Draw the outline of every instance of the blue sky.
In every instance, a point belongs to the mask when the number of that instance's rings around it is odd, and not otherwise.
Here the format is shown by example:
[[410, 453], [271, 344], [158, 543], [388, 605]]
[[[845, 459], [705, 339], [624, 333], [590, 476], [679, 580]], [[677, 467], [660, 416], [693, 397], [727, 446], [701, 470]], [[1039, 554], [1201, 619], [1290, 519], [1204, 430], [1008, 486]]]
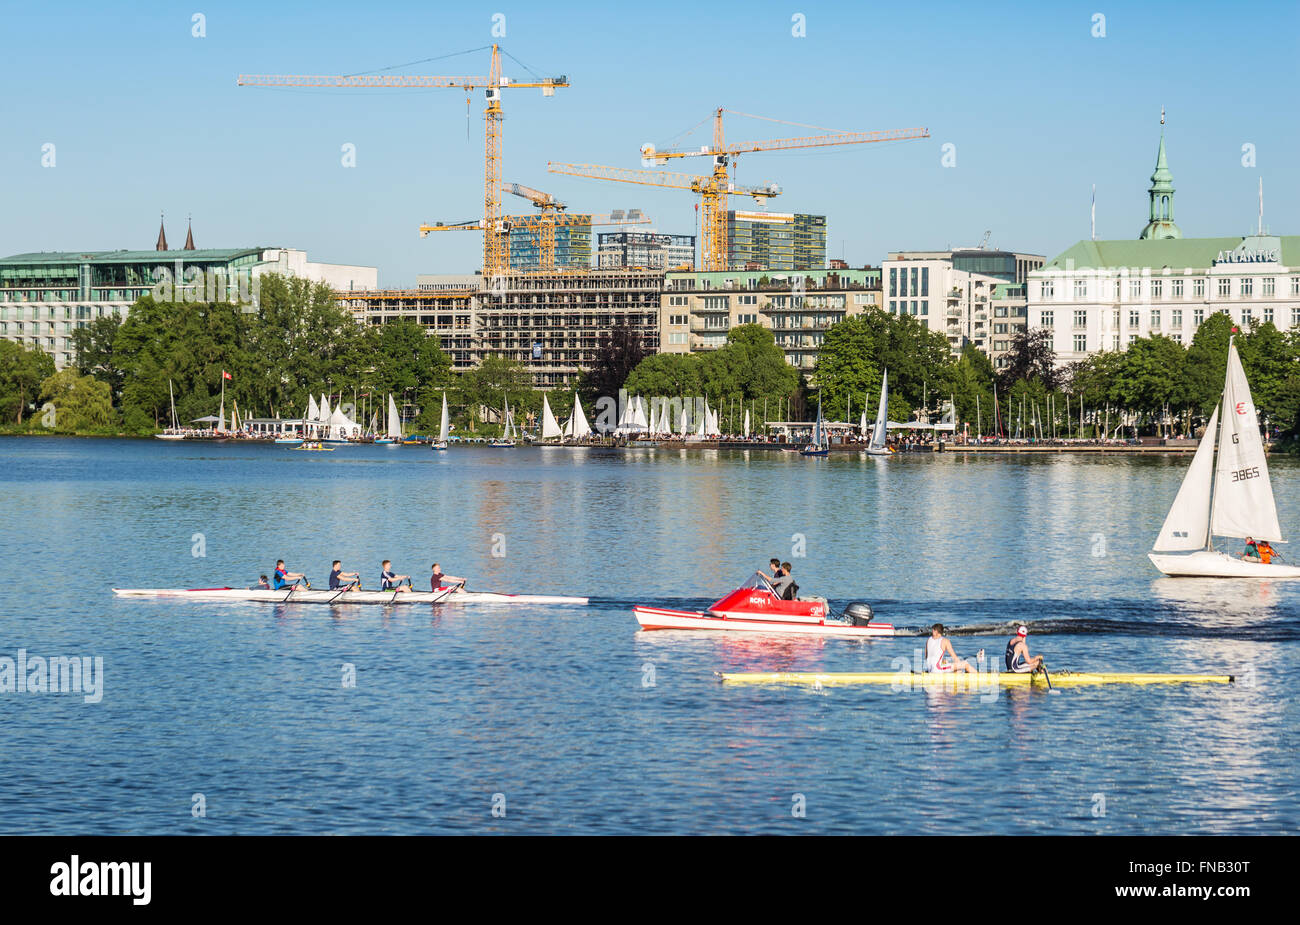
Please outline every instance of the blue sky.
[[[349, 74], [488, 46], [495, 12], [506, 15], [502, 47], [540, 75], [567, 75], [572, 86], [545, 100], [536, 89], [505, 92], [504, 178], [554, 192], [579, 212], [642, 207], [662, 232], [694, 232], [694, 196], [683, 192], [549, 175], [548, 159], [637, 167], [642, 142], [667, 143], [718, 107], [845, 131], [928, 126], [930, 140], [745, 156], [737, 173], [740, 183], [778, 181], [784, 192], [768, 208], [828, 215], [828, 255], [877, 265], [888, 250], [976, 244], [989, 229], [993, 245], [1052, 256], [1088, 233], [1090, 187], [1096, 183], [1098, 238], [1133, 238], [1142, 229], [1163, 104], [1178, 223], [1188, 237], [1244, 233], [1255, 226], [1257, 181], [1265, 180], [1265, 221], [1275, 233], [1300, 234], [1300, 128], [1294, 104], [1300, 4], [1118, 3], [891, 4], [771, 3], [415, 3], [189, 3], [5, 5], [6, 52], [0, 60], [0, 171], [5, 191], [0, 253], [152, 247], [162, 210], [174, 245], [183, 241], [186, 214], [193, 213], [198, 247], [275, 245], [305, 248], [313, 259], [379, 266], [382, 286], [410, 286], [420, 272], [471, 272], [480, 265], [480, 238], [473, 233], [417, 236], [420, 222], [481, 216], [483, 101], [457, 90], [286, 90], [236, 87], [239, 73]], [[397, 73], [484, 74], [489, 54], [482, 51], [399, 69]], [[803, 134], [797, 127], [729, 117], [728, 138], [745, 140]], [[356, 144], [356, 168], [340, 166], [344, 143]], [[206, 17], [206, 38], [191, 36], [194, 12]], [[942, 167], [943, 144], [955, 145], [956, 167]], [[790, 34], [795, 13], [805, 15], [806, 38]], [[41, 167], [45, 143], [55, 144], [55, 167]], [[1255, 145], [1256, 167], [1242, 166], [1244, 144]], [[1105, 16], [1105, 38], [1092, 36], [1097, 12]], [[506, 75], [518, 79], [527, 73], [507, 58]]]

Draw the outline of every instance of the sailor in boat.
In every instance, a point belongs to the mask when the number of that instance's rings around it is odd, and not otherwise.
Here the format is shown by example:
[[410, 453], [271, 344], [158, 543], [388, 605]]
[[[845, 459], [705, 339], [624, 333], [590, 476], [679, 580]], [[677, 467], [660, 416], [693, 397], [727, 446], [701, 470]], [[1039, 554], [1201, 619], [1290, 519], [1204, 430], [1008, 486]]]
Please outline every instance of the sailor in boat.
[[1252, 537], [1245, 537], [1246, 548], [1241, 558], [1246, 561], [1256, 561], [1266, 564], [1270, 564], [1276, 552], [1267, 540], [1254, 541]]
[[266, 574], [261, 575], [258, 583], [252, 586], [249, 586], [249, 590], [271, 590], [272, 587]]
[[[969, 662], [962, 660], [956, 655], [951, 643], [944, 635], [945, 630], [942, 624], [937, 623], [932, 626], [931, 638], [927, 639], [925, 665], [928, 672], [975, 672], [976, 670]], [[979, 659], [983, 659], [983, 650], [980, 650]]]
[[409, 575], [397, 575], [391, 570], [391, 560], [384, 560], [381, 564], [381, 589], [387, 591], [411, 591], [411, 579]]
[[304, 574], [287, 571], [284, 560], [280, 559], [276, 564], [272, 586], [272, 590], [282, 590], [288, 588], [296, 588], [300, 580], [308, 590], [311, 587]]
[[341, 560], [334, 560], [329, 579], [329, 590], [361, 590], [360, 573], [350, 572], [342, 572]]
[[1026, 641], [1028, 631], [1026, 626], [1021, 625], [1014, 636], [1008, 641], [1004, 657], [1006, 670], [1015, 673], [1030, 673], [1038, 671], [1042, 666], [1044, 660], [1042, 656], [1033, 656], [1029, 654]]
[[431, 591], [438, 592], [450, 587], [454, 589], [452, 593], [462, 590], [466, 582], [466, 579], [445, 575], [442, 571], [439, 563], [433, 563], [431, 578]]

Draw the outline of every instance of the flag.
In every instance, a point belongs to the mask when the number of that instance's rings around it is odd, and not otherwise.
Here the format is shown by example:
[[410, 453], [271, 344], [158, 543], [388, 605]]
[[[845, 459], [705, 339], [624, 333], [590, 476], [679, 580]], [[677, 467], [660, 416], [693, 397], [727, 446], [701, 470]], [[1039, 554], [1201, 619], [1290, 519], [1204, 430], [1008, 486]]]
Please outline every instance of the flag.
[[231, 380], [233, 377], [227, 371], [223, 370], [222, 375], [223, 379], [227, 380]]

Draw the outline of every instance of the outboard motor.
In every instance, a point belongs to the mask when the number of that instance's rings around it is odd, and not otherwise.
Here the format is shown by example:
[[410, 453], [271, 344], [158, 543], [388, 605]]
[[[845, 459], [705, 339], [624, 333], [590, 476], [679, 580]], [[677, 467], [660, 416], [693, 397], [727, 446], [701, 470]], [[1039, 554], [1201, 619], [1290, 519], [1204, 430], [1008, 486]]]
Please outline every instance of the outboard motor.
[[866, 627], [874, 620], [874, 610], [868, 602], [857, 601], [847, 605], [844, 612], [846, 619], [854, 626]]

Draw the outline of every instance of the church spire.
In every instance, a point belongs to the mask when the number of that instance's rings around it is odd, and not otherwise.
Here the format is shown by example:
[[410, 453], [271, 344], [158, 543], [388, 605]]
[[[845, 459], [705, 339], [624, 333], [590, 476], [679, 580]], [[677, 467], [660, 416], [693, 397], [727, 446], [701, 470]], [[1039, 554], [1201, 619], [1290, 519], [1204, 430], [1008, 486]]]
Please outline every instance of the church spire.
[[167, 251], [168, 249], [167, 241], [165, 235], [164, 215], [160, 212], [160, 230], [155, 249], [158, 251]]
[[1141, 240], [1158, 239], [1179, 239], [1183, 235], [1174, 221], [1174, 195], [1175, 191], [1172, 174], [1168, 166], [1164, 129], [1165, 114], [1162, 107], [1161, 122], [1162, 126], [1155, 168], [1151, 177], [1151, 185], [1149, 189], [1149, 221], [1140, 235]]
[[183, 250], [192, 251], [196, 249], [194, 243], [192, 233], [192, 216], [187, 216], [187, 238]]

